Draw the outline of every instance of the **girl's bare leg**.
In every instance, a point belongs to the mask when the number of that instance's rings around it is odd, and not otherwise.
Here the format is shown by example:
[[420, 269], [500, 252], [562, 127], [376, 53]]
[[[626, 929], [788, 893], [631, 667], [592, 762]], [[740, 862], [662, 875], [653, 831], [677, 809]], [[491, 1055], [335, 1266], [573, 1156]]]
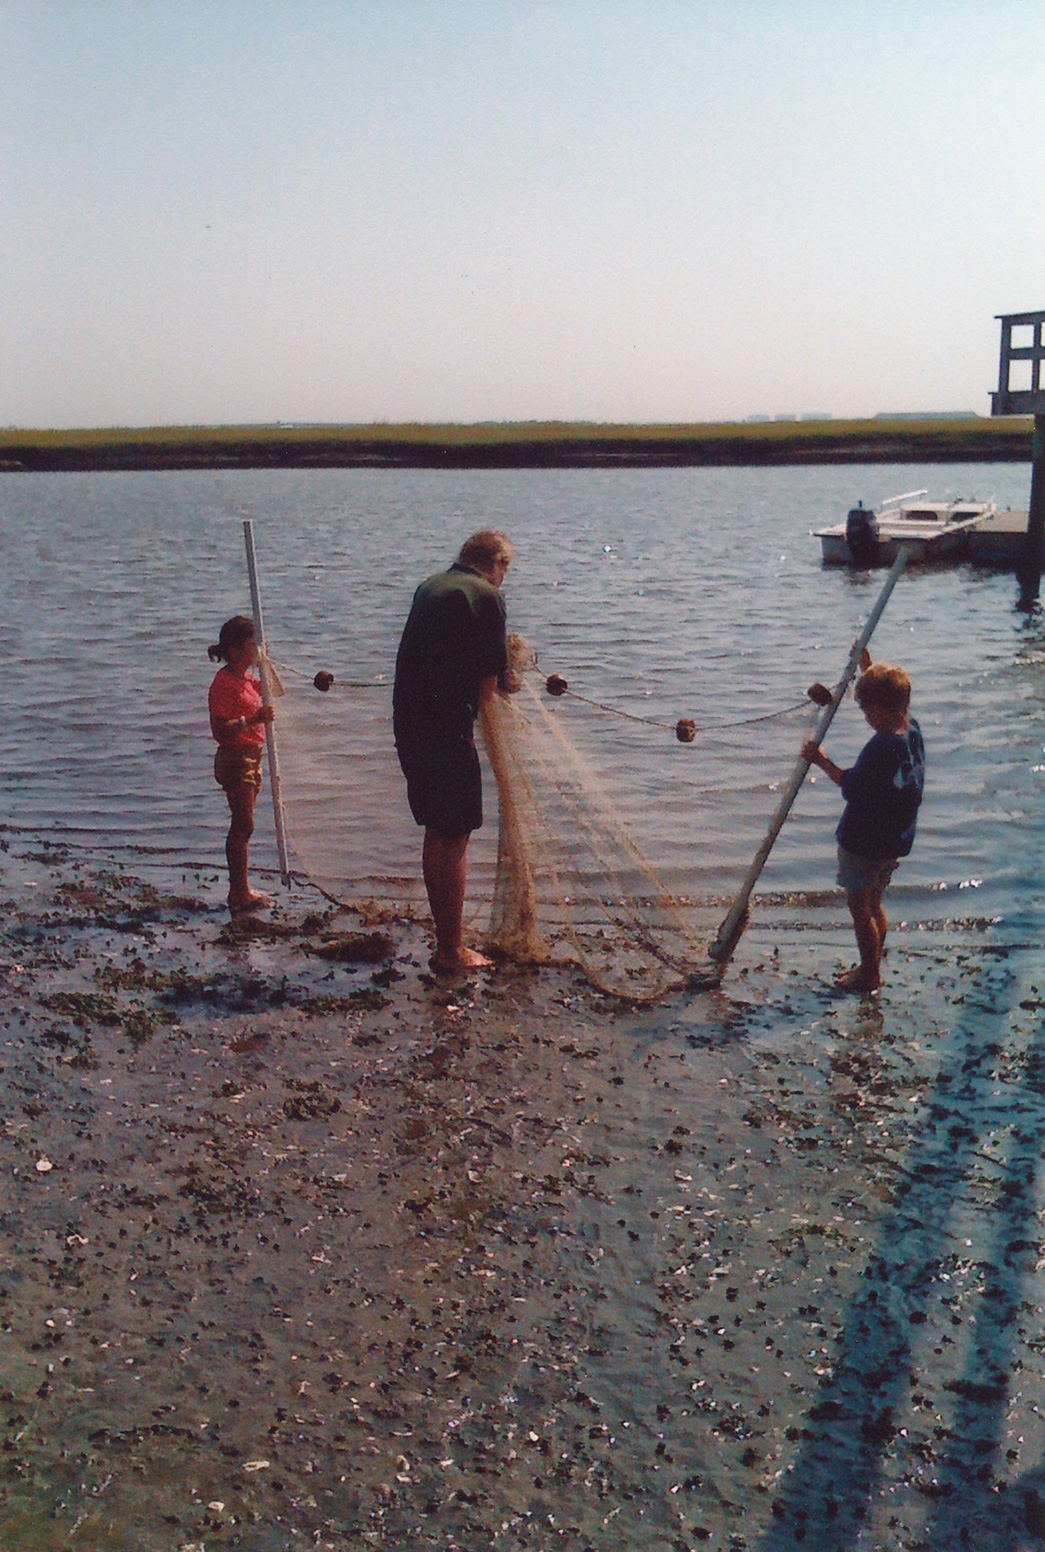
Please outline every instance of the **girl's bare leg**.
[[256, 795], [253, 786], [244, 783], [225, 789], [232, 817], [225, 848], [230, 882], [228, 904], [234, 912], [272, 903], [270, 897], [250, 889], [248, 878], [248, 856], [249, 844], [254, 828], [254, 811]]

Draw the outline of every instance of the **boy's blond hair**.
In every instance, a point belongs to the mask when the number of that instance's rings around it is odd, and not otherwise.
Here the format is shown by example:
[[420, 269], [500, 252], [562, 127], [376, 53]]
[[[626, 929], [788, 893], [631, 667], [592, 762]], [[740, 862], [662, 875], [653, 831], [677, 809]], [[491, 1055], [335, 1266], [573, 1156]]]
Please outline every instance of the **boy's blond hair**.
[[858, 680], [855, 689], [855, 697], [862, 710], [869, 705], [880, 707], [893, 715], [906, 717], [909, 709], [911, 690], [911, 682], [907, 673], [901, 666], [874, 662]]

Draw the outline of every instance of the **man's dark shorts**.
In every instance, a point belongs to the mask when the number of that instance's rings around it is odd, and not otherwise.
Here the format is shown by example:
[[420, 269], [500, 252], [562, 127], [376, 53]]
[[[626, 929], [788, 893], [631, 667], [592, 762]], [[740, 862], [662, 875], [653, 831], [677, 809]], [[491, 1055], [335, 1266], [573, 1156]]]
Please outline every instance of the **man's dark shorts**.
[[482, 790], [480, 762], [474, 742], [463, 739], [437, 743], [419, 748], [401, 741], [397, 747], [400, 764], [406, 777], [408, 802], [415, 822], [443, 836], [452, 837], [468, 834], [482, 825]]

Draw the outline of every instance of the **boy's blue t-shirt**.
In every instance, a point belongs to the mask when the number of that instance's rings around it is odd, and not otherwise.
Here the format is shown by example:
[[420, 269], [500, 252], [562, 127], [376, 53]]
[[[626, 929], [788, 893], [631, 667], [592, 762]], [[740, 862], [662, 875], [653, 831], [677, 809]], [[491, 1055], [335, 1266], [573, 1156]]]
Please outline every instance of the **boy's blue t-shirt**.
[[925, 756], [924, 743], [917, 723], [912, 717], [904, 734], [876, 733], [862, 749], [854, 766], [843, 773], [841, 791], [847, 804], [836, 832], [838, 844], [853, 855], [876, 858], [897, 858], [907, 856], [912, 847], [924, 783]]

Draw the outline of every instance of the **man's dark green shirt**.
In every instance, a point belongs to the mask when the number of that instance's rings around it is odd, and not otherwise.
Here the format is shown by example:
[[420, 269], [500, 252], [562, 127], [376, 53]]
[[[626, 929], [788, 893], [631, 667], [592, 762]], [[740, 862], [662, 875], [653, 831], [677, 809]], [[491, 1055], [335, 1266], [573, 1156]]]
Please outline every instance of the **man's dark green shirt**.
[[482, 681], [507, 669], [505, 605], [500, 592], [475, 570], [458, 562], [445, 572], [430, 577], [417, 588], [397, 654], [393, 701], [395, 740], [400, 749], [461, 738], [472, 739]]

